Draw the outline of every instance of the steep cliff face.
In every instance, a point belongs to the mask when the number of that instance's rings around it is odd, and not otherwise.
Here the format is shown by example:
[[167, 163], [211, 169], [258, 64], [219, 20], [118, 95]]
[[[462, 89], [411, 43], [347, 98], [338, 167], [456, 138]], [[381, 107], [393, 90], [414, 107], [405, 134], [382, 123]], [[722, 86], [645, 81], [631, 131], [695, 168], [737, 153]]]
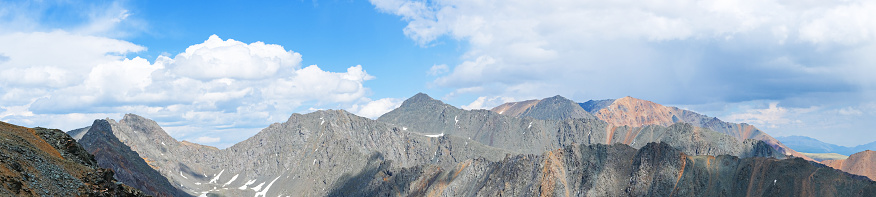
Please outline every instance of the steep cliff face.
[[[730, 136], [694, 126], [686, 123], [671, 124], [667, 126], [657, 125], [648, 125], [641, 127], [615, 126], [601, 120], [582, 118], [571, 118], [560, 120], [545, 120], [528, 117], [516, 117], [485, 110], [464, 110], [450, 106], [421, 93], [403, 102], [400, 107], [381, 116], [378, 120], [434, 134], [446, 133], [474, 140], [486, 145], [522, 153], [536, 154], [574, 144], [592, 144], [601, 143], [605, 144], [622, 143], [638, 148], [650, 142], [666, 142], [688, 154], [695, 155], [716, 155], [727, 154], [739, 156], [751, 155], [742, 151], [752, 150], [753, 143], [745, 144], [744, 141], [734, 139]], [[773, 156], [783, 157], [779, 153]]]
[[339, 183], [329, 196], [385, 196], [390, 195], [441, 196], [867, 196], [876, 192], [876, 182], [856, 178], [832, 169], [813, 165], [803, 159], [741, 158], [730, 156], [689, 156], [664, 143], [650, 143], [638, 150], [625, 145], [606, 145], [570, 146], [536, 155], [531, 154], [508, 156], [500, 161], [490, 161], [478, 159], [464, 161], [451, 168], [444, 168], [428, 165], [423, 165], [407, 168], [396, 168], [386, 165], [373, 165], [371, 169]]
[[113, 128], [112, 124], [117, 124], [111, 120], [95, 120], [79, 141], [80, 144], [90, 153], [94, 155], [98, 165], [101, 167], [111, 169], [116, 172], [114, 177], [121, 182], [139, 189], [148, 195], [159, 196], [191, 196], [172, 185], [166, 178], [156, 171], [160, 166], [150, 164], [151, 160], [147, 157], [143, 157], [117, 138], [113, 133]]
[[830, 160], [822, 161], [822, 163], [833, 168], [841, 170], [849, 173], [868, 177], [872, 180], [876, 180], [876, 151], [867, 150], [861, 152], [850, 155], [847, 159], [839, 160]]
[[97, 167], [94, 157], [88, 153], [68, 135], [58, 129], [32, 128], [27, 128], [0, 122], [0, 196], [145, 196], [139, 190], [117, 183], [113, 176], [113, 171]]

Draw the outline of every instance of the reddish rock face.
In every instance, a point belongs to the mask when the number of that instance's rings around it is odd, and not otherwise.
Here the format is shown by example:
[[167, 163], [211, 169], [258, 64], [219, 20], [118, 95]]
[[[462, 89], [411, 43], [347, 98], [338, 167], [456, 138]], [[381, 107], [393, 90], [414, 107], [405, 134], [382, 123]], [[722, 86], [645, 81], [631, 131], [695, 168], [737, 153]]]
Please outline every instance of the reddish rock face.
[[628, 126], [639, 127], [649, 125], [655, 125], [668, 126], [680, 122], [690, 123], [695, 126], [709, 129], [732, 136], [741, 141], [748, 139], [754, 139], [763, 141], [771, 146], [783, 154], [803, 158], [807, 160], [814, 161], [810, 158], [797, 152], [786, 146], [774, 138], [756, 128], [752, 125], [725, 122], [717, 119], [674, 107], [664, 106], [650, 101], [629, 97], [625, 97], [616, 100], [610, 105], [595, 112], [594, 114], [597, 118], [617, 127], [622, 126]]
[[876, 151], [867, 150], [857, 153], [856, 153], [843, 160], [830, 160], [822, 161], [822, 163], [833, 168], [841, 170], [849, 173], [868, 177], [872, 180], [876, 180]]
[[89, 154], [68, 135], [57, 129], [33, 128], [28, 128], [0, 122], [0, 196], [134, 196], [143, 195], [140, 191], [120, 184], [116, 184], [113, 171], [97, 167], [94, 158]]

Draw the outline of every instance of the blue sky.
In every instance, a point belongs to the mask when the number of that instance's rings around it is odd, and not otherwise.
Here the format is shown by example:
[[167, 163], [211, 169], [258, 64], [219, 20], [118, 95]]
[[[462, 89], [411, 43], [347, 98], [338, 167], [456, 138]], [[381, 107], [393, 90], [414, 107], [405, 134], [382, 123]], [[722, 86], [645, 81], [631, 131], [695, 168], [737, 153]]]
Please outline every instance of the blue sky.
[[120, 119], [126, 112], [157, 120], [174, 138], [225, 147], [249, 137], [273, 122], [283, 122], [293, 113], [305, 113], [320, 109], [343, 109], [372, 119], [399, 105], [402, 100], [420, 91], [465, 109], [488, 108], [507, 102], [561, 95], [577, 101], [631, 96], [688, 109], [733, 122], [750, 122], [774, 136], [802, 135], [841, 145], [856, 145], [876, 140], [872, 135], [876, 122], [876, 56], [876, 18], [874, 1], [718, 1], [708, 2], [686, 1], [457, 1], [375, 0], [367, 1], [215, 1], [211, 2], [169, 1], [0, 1], [0, 120], [26, 126], [41, 126], [68, 130], [90, 125], [93, 119], [106, 118]]

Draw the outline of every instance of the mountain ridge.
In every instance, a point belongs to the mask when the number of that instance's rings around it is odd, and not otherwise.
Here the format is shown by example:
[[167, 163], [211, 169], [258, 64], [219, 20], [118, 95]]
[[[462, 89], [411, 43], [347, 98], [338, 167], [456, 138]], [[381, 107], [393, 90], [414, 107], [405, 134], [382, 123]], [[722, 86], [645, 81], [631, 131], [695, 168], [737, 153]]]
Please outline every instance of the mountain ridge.
[[[645, 100], [627, 96], [619, 99], [593, 100], [578, 104], [580, 108], [592, 113], [598, 119], [604, 121], [615, 127], [627, 126], [638, 127], [649, 125], [669, 126], [680, 122], [687, 123], [729, 135], [737, 139], [738, 141], [743, 142], [747, 139], [753, 139], [762, 141], [766, 143], [783, 154], [802, 158], [813, 161], [814, 160], [786, 146], [779, 141], [753, 126], [743, 123], [733, 123], [725, 122], [719, 119], [702, 115], [692, 111], [680, 109], [676, 107], [666, 106]], [[510, 102], [499, 106], [514, 106], [514, 102]], [[517, 110], [515, 109], [503, 109], [506, 110]]]
[[814, 138], [803, 136], [784, 136], [775, 138], [792, 148], [801, 152], [814, 153], [837, 153], [843, 155], [849, 155], [860, 152], [868, 150], [876, 150], [876, 141], [865, 144], [858, 145], [853, 147], [844, 146], [823, 142]]

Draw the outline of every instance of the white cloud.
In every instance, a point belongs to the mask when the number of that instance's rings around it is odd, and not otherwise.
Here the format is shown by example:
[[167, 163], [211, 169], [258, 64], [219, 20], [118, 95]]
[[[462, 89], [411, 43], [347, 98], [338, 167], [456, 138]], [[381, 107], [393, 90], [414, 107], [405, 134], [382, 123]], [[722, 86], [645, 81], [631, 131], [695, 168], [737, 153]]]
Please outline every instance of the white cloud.
[[0, 62], [4, 69], [0, 70], [0, 83], [8, 87], [12, 86], [19, 87], [55, 88], [64, 87], [83, 81], [93, 66], [101, 64], [124, 59], [124, 54], [142, 51], [147, 48], [125, 41], [101, 37], [74, 34], [61, 30], [50, 32], [41, 32], [0, 34], [0, 49], [0, 53], [7, 57], [5, 62]]
[[382, 98], [384, 99], [375, 100], [363, 105], [355, 105], [349, 110], [358, 115], [373, 119], [375, 119], [382, 115], [399, 107], [403, 101], [403, 100], [395, 98]]
[[[37, 51], [14, 50], [9, 46], [0, 46], [0, 52], [10, 60], [0, 63], [11, 67], [0, 72], [4, 86], [0, 87], [0, 98], [3, 102], [2, 120], [32, 126], [46, 126], [69, 130], [89, 125], [91, 118], [119, 117], [125, 113], [133, 113], [156, 119], [165, 126], [174, 127], [189, 125], [200, 129], [177, 129], [179, 136], [191, 136], [221, 130], [265, 127], [270, 123], [284, 121], [302, 105], [344, 108], [361, 105], [360, 114], [372, 117], [387, 112], [386, 108], [399, 105], [398, 99], [383, 99], [371, 102], [367, 97], [371, 92], [363, 83], [374, 78], [360, 65], [350, 67], [344, 72], [324, 71], [314, 64], [300, 69], [301, 55], [277, 45], [258, 42], [248, 44], [230, 39], [224, 40], [214, 35], [203, 43], [192, 45], [184, 52], [172, 57], [160, 56], [152, 63], [140, 57], [124, 58], [124, 54], [146, 49], [131, 43], [108, 38], [76, 35], [61, 31], [47, 33], [38, 32], [0, 35], [0, 40], [16, 40], [15, 46], [27, 46], [45, 44], [32, 36], [59, 41], [36, 49], [51, 49], [40, 54], [59, 58], [51, 61], [36, 57]], [[224, 146], [234, 142], [203, 139], [201, 142]], [[73, 50], [71, 44], [84, 46], [82, 50]], [[74, 64], [59, 64], [64, 61], [78, 62]], [[71, 121], [55, 121], [47, 119], [65, 119]], [[106, 48], [101, 48], [94, 43], [103, 44]], [[77, 58], [65, 53], [75, 53]], [[64, 47], [70, 51], [57, 50]], [[77, 39], [81, 41], [71, 41], [66, 39]]]
[[779, 102], [770, 102], [767, 108], [760, 109], [758, 108], [752, 108], [752, 106], [742, 106], [746, 109], [741, 112], [728, 115], [728, 116], [720, 119], [725, 121], [732, 122], [748, 123], [757, 126], [769, 128], [773, 129], [783, 127], [806, 124], [801, 118], [806, 118], [816, 116], [822, 113], [822, 107], [817, 106], [813, 106], [806, 108], [787, 108], [778, 106]]
[[299, 67], [302, 60], [300, 54], [290, 51], [286, 51], [282, 46], [258, 42], [247, 44], [232, 39], [224, 40], [215, 35], [211, 35], [204, 43], [192, 45], [186, 49], [184, 53], [180, 53], [173, 58], [171, 72], [178, 75], [195, 79], [206, 80], [223, 78], [242, 79], [256, 79], [272, 77], [280, 71], [286, 72], [295, 70]]
[[449, 71], [449, 67], [445, 64], [441, 64], [439, 65], [433, 65], [426, 74], [433, 76], [439, 75], [445, 73]]
[[[547, 95], [584, 95], [590, 98], [615, 98], [631, 94], [666, 102], [694, 104], [721, 101], [735, 102], [762, 99], [782, 99], [812, 92], [852, 91], [863, 82], [849, 81], [850, 76], [865, 82], [873, 82], [869, 77], [857, 76], [872, 70], [873, 59], [864, 53], [876, 53], [873, 47], [876, 38], [876, 17], [869, 11], [876, 3], [869, 1], [837, 1], [809, 2], [787, 1], [629, 1], [460, 1], [370, 0], [377, 10], [399, 16], [408, 23], [403, 32], [421, 45], [442, 44], [444, 37], [467, 43], [468, 50], [461, 56], [462, 63], [451, 67], [450, 71], [434, 80], [434, 85], [455, 89], [458, 95], [466, 88], [472, 95], [487, 96], [535, 97]], [[786, 57], [791, 67], [774, 66], [774, 60]], [[514, 87], [531, 87], [527, 89], [510, 90]]]
[[863, 114], [863, 112], [857, 109], [850, 107], [844, 107], [846, 108], [842, 108], [836, 111], [839, 115], [852, 116], [858, 116]]
[[192, 139], [192, 142], [203, 144], [211, 144], [217, 142], [219, 142], [221, 138], [216, 137], [200, 136], [202, 137], [197, 137], [199, 138]]
[[490, 98], [482, 96], [483, 97], [478, 97], [476, 100], [471, 103], [470, 104], [461, 106], [461, 108], [468, 110], [477, 109], [490, 109], [497, 106], [508, 102], [512, 102], [516, 101], [516, 99], [509, 97], [503, 97], [499, 96], [491, 97]]

